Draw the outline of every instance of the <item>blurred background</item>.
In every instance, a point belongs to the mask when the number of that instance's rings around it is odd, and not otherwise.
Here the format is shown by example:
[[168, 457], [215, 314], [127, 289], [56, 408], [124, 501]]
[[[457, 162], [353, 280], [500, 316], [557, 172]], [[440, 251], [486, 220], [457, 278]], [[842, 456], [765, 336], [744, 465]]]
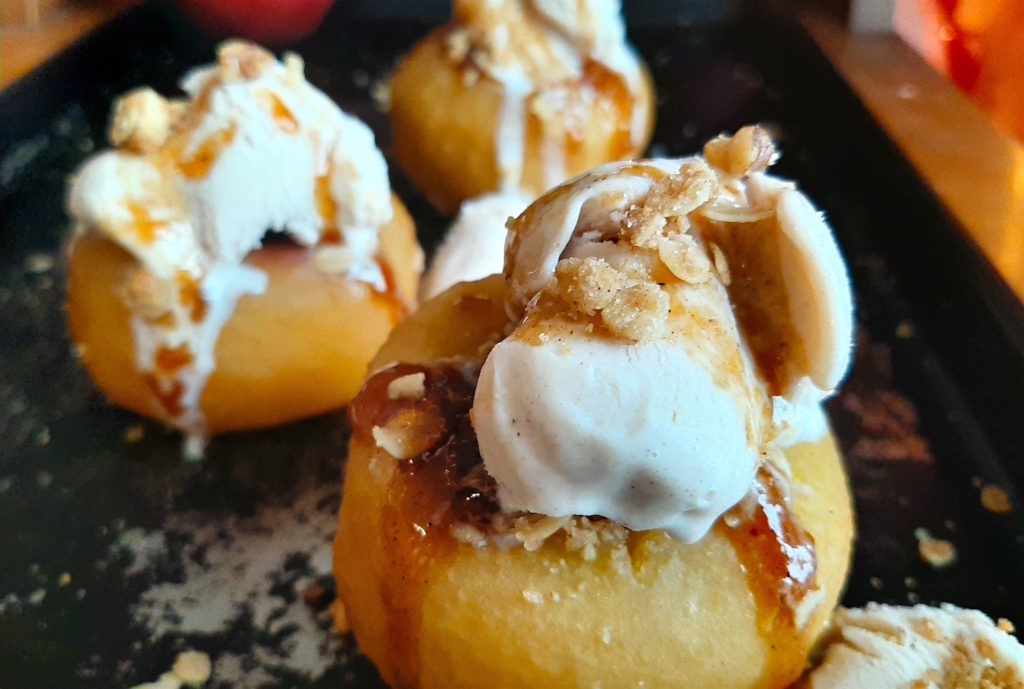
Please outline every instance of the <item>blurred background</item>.
[[[1024, 16], [1024, 2], [1012, 0], [768, 0], [782, 12], [818, 12], [847, 27], [853, 33], [897, 33], [936, 70], [947, 77], [985, 111], [1004, 132], [1024, 141]], [[212, 33], [242, 35], [269, 43], [294, 41], [313, 31], [334, 2], [336, 11], [363, 18], [397, 15], [440, 24], [448, 15], [451, 3], [445, 0], [393, 0], [385, 3], [372, 0], [179, 0], [180, 9], [189, 19]], [[139, 2], [135, 0], [5, 0], [0, 5], [0, 88], [8, 85], [94, 27]], [[630, 25], [678, 23], [686, 25], [726, 21], [752, 3], [735, 0], [626, 0], [623, 7]]]

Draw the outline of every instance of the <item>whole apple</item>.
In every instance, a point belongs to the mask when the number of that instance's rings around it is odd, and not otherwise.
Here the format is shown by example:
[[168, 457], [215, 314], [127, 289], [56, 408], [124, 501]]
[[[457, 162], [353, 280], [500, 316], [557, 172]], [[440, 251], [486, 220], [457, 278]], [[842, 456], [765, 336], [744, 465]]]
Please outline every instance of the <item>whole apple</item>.
[[213, 37], [240, 37], [263, 43], [285, 43], [301, 39], [311, 33], [319, 26], [334, 0], [178, 0], [182, 12]]

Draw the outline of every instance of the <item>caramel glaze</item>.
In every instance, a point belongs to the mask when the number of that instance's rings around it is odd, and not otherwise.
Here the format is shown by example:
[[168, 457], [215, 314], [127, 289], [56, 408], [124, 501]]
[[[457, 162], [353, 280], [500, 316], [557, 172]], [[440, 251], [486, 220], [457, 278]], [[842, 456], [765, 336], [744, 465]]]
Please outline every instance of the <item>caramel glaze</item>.
[[[624, 77], [596, 60], [586, 59], [580, 85], [591, 88], [601, 100], [609, 104], [616, 114], [617, 129], [609, 144], [608, 153], [613, 159], [625, 158], [633, 153], [632, 126], [633, 110], [639, 106], [637, 100], [638, 96], [632, 93]], [[582, 143], [572, 132], [567, 130], [565, 145], [568, 154], [572, 159]]]
[[766, 464], [759, 469], [752, 489], [745, 498], [718, 521], [715, 528], [730, 541], [746, 574], [748, 585], [756, 603], [758, 631], [765, 644], [773, 649], [772, 664], [762, 677], [762, 686], [774, 686], [774, 668], [802, 667], [804, 650], [799, 639], [796, 611], [817, 586], [817, 557], [813, 536], [798, 523], [792, 511], [783, 479]]
[[[389, 655], [406, 660], [395, 667], [410, 668], [410, 676], [400, 676], [398, 686], [415, 686], [419, 671], [419, 634], [424, 596], [433, 573], [442, 570], [455, 554], [457, 545], [449, 530], [454, 523], [469, 523], [486, 532], [499, 508], [494, 480], [485, 472], [470, 417], [479, 365], [427, 367], [402, 363], [371, 376], [348, 410], [355, 438], [373, 448], [373, 427], [409, 427], [430, 436], [422, 439], [427, 450], [409, 460], [401, 460], [388, 488], [381, 516], [381, 542], [388, 545], [390, 567], [403, 574], [399, 581], [384, 576], [382, 595], [387, 615]], [[796, 522], [783, 478], [766, 465], [762, 467], [748, 496], [719, 520], [715, 528], [730, 541], [745, 572], [756, 605], [758, 629], [766, 644], [773, 648], [773, 662], [761, 680], [770, 687], [777, 673], [803, 664], [796, 609], [816, 587], [817, 561], [813, 536]], [[388, 398], [388, 383], [407, 374], [424, 373], [424, 394], [420, 399]]]
[[[476, 437], [469, 419], [478, 367], [459, 368], [452, 366], [433, 368], [400, 364], [371, 376], [348, 409], [355, 439], [373, 446], [372, 430], [376, 426], [394, 426], [416, 415], [415, 427], [430, 434], [424, 441], [428, 449], [418, 456], [398, 462], [398, 470], [388, 487], [381, 515], [381, 539], [388, 551], [388, 566], [401, 573], [401, 578], [383, 577], [381, 591], [386, 617], [389, 657], [405, 659], [394, 664], [401, 672], [396, 685], [400, 687], [417, 686], [420, 666], [419, 643], [424, 596], [433, 572], [442, 570], [455, 554], [456, 544], [449, 531], [453, 523], [468, 522], [483, 526], [498, 509], [495, 483], [483, 473]], [[425, 393], [421, 399], [388, 399], [387, 388], [392, 380], [417, 371], [425, 373]]]
[[795, 371], [808, 370], [807, 356], [791, 318], [788, 294], [784, 283], [778, 237], [780, 231], [774, 217], [751, 223], [727, 224], [703, 220], [704, 233], [721, 248], [727, 259], [731, 278], [728, 290], [739, 325], [750, 346], [752, 355], [772, 395], [782, 394], [795, 375]]
[[392, 266], [384, 257], [378, 256], [376, 260], [384, 279], [386, 289], [382, 292], [371, 289], [372, 298], [386, 305], [390, 312], [393, 326], [410, 314], [410, 306], [399, 296]]

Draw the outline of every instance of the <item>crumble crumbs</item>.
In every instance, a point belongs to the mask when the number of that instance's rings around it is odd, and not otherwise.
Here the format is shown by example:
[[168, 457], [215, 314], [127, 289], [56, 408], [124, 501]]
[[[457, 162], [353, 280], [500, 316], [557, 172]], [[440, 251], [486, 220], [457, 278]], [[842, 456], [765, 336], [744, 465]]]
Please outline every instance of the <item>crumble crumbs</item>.
[[779, 157], [768, 131], [757, 125], [743, 127], [732, 136], [721, 135], [710, 141], [704, 147], [704, 155], [710, 164], [734, 176], [740, 177], [767, 170]]
[[225, 82], [257, 78], [266, 72], [275, 62], [275, 56], [267, 50], [250, 42], [236, 39], [223, 42], [218, 46], [217, 57], [220, 77]]
[[918, 549], [921, 559], [935, 569], [945, 568], [955, 563], [957, 559], [957, 553], [955, 545], [947, 540], [934, 538], [926, 529], [918, 528], [914, 535], [918, 542]]
[[985, 484], [981, 489], [980, 499], [983, 507], [988, 511], [994, 514], [1001, 515], [1007, 515], [1014, 511], [1014, 507], [1010, 498], [1006, 491], [1002, 488], [993, 484]]
[[422, 399], [425, 393], [425, 372], [416, 372], [396, 378], [389, 382], [387, 389], [387, 398], [393, 400], [402, 398], [406, 399], [417, 400]]
[[150, 87], [141, 87], [127, 93], [115, 102], [114, 111], [108, 135], [111, 144], [141, 154], [153, 153], [165, 144], [176, 122], [183, 112], [180, 105], [166, 99]]
[[170, 671], [161, 675], [157, 681], [140, 684], [132, 689], [178, 689], [183, 686], [194, 687], [201, 687], [210, 679], [212, 670], [211, 661], [207, 654], [199, 651], [189, 650], [178, 654]]

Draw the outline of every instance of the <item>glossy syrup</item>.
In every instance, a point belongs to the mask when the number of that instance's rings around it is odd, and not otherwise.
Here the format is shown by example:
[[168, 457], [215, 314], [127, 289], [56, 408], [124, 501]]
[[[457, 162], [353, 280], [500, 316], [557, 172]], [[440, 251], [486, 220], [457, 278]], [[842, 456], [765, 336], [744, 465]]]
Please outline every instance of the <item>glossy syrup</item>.
[[[371, 376], [348, 410], [356, 442], [362, 441], [373, 447], [373, 427], [412, 425], [427, 436], [421, 439], [426, 450], [413, 458], [398, 462], [398, 469], [389, 485], [381, 514], [380, 539], [387, 551], [387, 565], [403, 575], [399, 577], [383, 576], [381, 593], [386, 612], [388, 653], [402, 673], [398, 678], [398, 686], [416, 686], [420, 667], [420, 634], [425, 594], [433, 574], [444, 570], [455, 554], [456, 544], [449, 531], [452, 524], [459, 522], [484, 524], [498, 509], [493, 481], [481, 477], [482, 462], [469, 416], [478, 371], [474, 368], [443, 367], [435, 368], [401, 364]], [[390, 399], [387, 391], [390, 381], [415, 372], [425, 374], [425, 394], [419, 399]]]
[[379, 256], [375, 259], [384, 279], [385, 288], [383, 292], [371, 288], [372, 299], [385, 305], [390, 312], [392, 323], [396, 324], [410, 314], [410, 307], [399, 295], [393, 269], [391, 265], [386, 258]]
[[731, 279], [728, 290], [737, 321], [770, 393], [774, 395], [782, 394], [794, 378], [794, 372], [808, 370], [806, 351], [792, 321], [788, 292], [785, 284], [778, 238], [780, 232], [775, 218], [749, 223], [726, 224], [708, 221], [704, 231], [723, 251], [727, 259]]
[[817, 556], [813, 536], [798, 523], [792, 510], [783, 479], [766, 465], [759, 470], [751, 492], [719, 521], [716, 527], [731, 543], [745, 572], [748, 585], [756, 604], [758, 631], [766, 646], [772, 649], [769, 664], [762, 677], [761, 685], [773, 686], [778, 674], [802, 667], [805, 659], [796, 612], [817, 585]]
[[[406, 427], [420, 434], [425, 450], [411, 459], [398, 461], [398, 468], [390, 482], [381, 515], [380, 539], [387, 551], [387, 565], [404, 576], [382, 578], [390, 657], [404, 659], [395, 665], [411, 675], [399, 677], [399, 685], [414, 685], [418, 681], [421, 626], [425, 593], [433, 576], [444, 572], [456, 553], [457, 543], [450, 533], [452, 524], [471, 524], [486, 533], [499, 508], [494, 480], [484, 472], [478, 445], [469, 417], [479, 368], [399, 364], [371, 377], [348, 410], [356, 440], [373, 447], [373, 427]], [[795, 611], [817, 585], [817, 561], [813, 536], [797, 523], [788, 499], [783, 479], [767, 468], [762, 468], [749, 495], [718, 522], [716, 529], [733, 545], [756, 603], [758, 631], [772, 649], [772, 661], [762, 680], [767, 687], [780, 674], [802, 665], [802, 649]], [[388, 398], [388, 385], [395, 379], [415, 373], [424, 373], [424, 394], [420, 399]]]

